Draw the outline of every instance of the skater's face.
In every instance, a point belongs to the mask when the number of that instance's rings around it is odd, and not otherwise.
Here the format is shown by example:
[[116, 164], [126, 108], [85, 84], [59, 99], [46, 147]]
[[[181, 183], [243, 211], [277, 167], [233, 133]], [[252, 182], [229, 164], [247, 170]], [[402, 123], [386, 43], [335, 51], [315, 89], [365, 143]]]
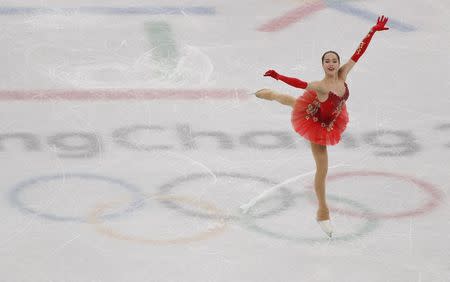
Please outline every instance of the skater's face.
[[323, 68], [325, 73], [330, 75], [334, 75], [338, 73], [340, 63], [339, 59], [337, 55], [333, 53], [326, 53], [323, 58], [322, 65], [323, 63]]

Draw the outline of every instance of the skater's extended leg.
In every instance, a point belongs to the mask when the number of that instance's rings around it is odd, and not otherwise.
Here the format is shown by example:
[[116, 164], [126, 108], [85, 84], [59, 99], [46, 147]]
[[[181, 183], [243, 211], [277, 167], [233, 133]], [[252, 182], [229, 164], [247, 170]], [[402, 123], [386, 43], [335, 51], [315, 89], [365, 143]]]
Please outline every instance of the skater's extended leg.
[[272, 90], [268, 89], [261, 89], [255, 93], [256, 97], [263, 99], [270, 100], [274, 100], [284, 105], [287, 105], [293, 107], [296, 101], [297, 100], [293, 97], [289, 95], [278, 93]]
[[314, 181], [315, 191], [317, 197], [318, 203], [317, 220], [321, 221], [329, 219], [329, 212], [328, 207], [326, 201], [325, 184], [328, 167], [328, 159], [327, 148], [326, 146], [313, 143], [311, 143], [311, 147], [316, 164], [316, 172]]

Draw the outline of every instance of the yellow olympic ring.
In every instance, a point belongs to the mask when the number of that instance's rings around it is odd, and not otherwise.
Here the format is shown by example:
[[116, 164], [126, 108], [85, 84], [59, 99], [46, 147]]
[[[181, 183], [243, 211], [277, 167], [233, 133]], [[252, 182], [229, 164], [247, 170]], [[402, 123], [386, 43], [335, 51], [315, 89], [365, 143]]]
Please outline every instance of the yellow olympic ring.
[[100, 216], [106, 209], [114, 207], [119, 203], [117, 202], [98, 205], [96, 209], [88, 216], [88, 223], [93, 224], [98, 232], [105, 235], [119, 240], [130, 241], [145, 244], [163, 245], [188, 243], [208, 239], [223, 232], [227, 227], [226, 216], [212, 204], [202, 201], [183, 196], [157, 195], [155, 196], [150, 196], [151, 199], [176, 201], [190, 204], [196, 207], [201, 208], [216, 215], [223, 215], [223, 217], [218, 217], [219, 224], [208, 230], [188, 237], [169, 239], [161, 240], [163, 239], [150, 239], [131, 236], [123, 234], [103, 225], [99, 219]]

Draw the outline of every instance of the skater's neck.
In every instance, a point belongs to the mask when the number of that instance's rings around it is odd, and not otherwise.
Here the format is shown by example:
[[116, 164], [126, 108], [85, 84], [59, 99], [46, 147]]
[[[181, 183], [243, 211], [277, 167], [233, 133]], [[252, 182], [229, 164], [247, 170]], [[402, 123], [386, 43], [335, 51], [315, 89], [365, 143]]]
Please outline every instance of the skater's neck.
[[329, 83], [334, 83], [334, 82], [338, 81], [338, 75], [335, 75], [325, 74], [325, 77], [323, 79], [324, 82]]

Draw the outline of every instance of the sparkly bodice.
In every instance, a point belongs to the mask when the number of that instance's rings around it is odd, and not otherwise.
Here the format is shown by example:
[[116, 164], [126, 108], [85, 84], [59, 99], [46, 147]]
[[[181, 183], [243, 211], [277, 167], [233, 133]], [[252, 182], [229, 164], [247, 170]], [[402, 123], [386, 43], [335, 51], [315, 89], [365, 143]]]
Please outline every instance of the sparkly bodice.
[[328, 130], [332, 130], [334, 122], [341, 112], [344, 105], [349, 96], [349, 91], [346, 83], [344, 83], [345, 87], [345, 92], [342, 97], [330, 91], [328, 97], [324, 102], [320, 102], [317, 97], [313, 100], [311, 104], [308, 104], [307, 115], [305, 116], [306, 120], [311, 118], [314, 122], [320, 122], [322, 126], [327, 128]]
[[343, 100], [347, 100], [349, 96], [349, 90], [347, 85], [344, 81], [345, 91], [345, 92], [343, 96], [342, 97], [338, 95], [331, 91], [329, 91], [329, 95], [327, 99], [323, 102], [320, 103], [325, 103], [329, 101], [330, 100], [335, 100], [337, 99], [338, 101]]

